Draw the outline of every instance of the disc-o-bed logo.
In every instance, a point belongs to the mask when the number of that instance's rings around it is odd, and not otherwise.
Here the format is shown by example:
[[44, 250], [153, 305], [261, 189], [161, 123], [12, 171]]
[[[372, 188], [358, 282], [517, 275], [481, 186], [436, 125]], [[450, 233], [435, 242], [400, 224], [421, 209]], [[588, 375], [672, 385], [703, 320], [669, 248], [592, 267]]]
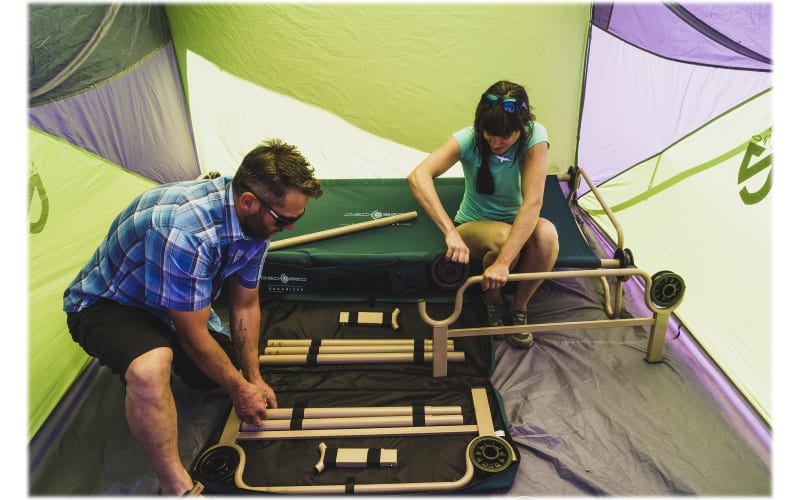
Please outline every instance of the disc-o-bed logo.
[[306, 276], [296, 275], [290, 275], [282, 272], [280, 275], [262, 275], [261, 280], [265, 282], [266, 286], [268, 292], [277, 293], [303, 293], [305, 290], [305, 284], [308, 279]]

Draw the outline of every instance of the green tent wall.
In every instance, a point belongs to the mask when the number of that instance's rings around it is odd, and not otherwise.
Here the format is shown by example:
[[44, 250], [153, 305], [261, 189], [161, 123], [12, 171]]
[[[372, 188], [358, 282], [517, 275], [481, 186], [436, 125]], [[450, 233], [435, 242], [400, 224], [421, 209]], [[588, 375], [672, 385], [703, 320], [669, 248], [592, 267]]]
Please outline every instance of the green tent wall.
[[[157, 22], [145, 30], [119, 32], [115, 44], [146, 42], [147, 50], [126, 52], [130, 60], [107, 71], [88, 70], [80, 83], [36, 93], [48, 98], [30, 102], [29, 151], [29, 439], [33, 437], [88, 361], [67, 335], [59, 296], [123, 204], [153, 183], [194, 177], [200, 170], [232, 173], [243, 153], [266, 137], [278, 136], [301, 147], [323, 178], [368, 177], [402, 177], [451, 133], [471, 121], [475, 96], [498, 78], [526, 84], [537, 119], [547, 126], [551, 144], [551, 172], [562, 172], [577, 162], [591, 173], [593, 158], [579, 155], [579, 139], [609, 131], [581, 129], [582, 104], [592, 76], [585, 67], [593, 46], [591, 4], [322, 4], [169, 4], [164, 7], [126, 5], [111, 14], [98, 5], [85, 19], [88, 43], [95, 43], [105, 19], [121, 23], [129, 16]], [[738, 281], [722, 260], [711, 275], [706, 263], [717, 259], [718, 253], [697, 255], [699, 246], [685, 236], [706, 232], [704, 227], [679, 217], [676, 206], [691, 198], [695, 213], [705, 210], [704, 200], [734, 197], [715, 204], [714, 220], [724, 219], [736, 206], [731, 226], [715, 226], [733, 233], [746, 223], [751, 239], [762, 244], [740, 248], [741, 253], [762, 255], [770, 251], [769, 201], [745, 206], [736, 204], [741, 182], [730, 186], [730, 173], [739, 170], [752, 138], [770, 131], [771, 119], [771, 88], [764, 88], [631, 164], [617, 166], [625, 174], [606, 180], [602, 191], [619, 211], [638, 265], [647, 269], [671, 268], [685, 277], [690, 292], [677, 315], [765, 419], [771, 421], [770, 319], [770, 259], [757, 259], [749, 283], [760, 301], [743, 308], [729, 302]], [[150, 135], [145, 127], [130, 131], [114, 129], [114, 118], [106, 115], [93, 125], [68, 121], [67, 130], [87, 132], [68, 134], [47, 116], [74, 117], [70, 103], [94, 91], [97, 99], [80, 105], [89, 117], [104, 105], [125, 106], [113, 100], [123, 83], [137, 95], [144, 95], [148, 76], [135, 76], [158, 65], [162, 91], [135, 123], [160, 122], [177, 136]], [[672, 192], [656, 182], [651, 164], [659, 164], [659, 174], [693, 179]], [[63, 6], [32, 5], [30, 19], [56, 19]], [[155, 156], [147, 158], [116, 150], [149, 141]], [[107, 69], [118, 52], [91, 52], [102, 60], [82, 59]], [[581, 198], [581, 206], [594, 216], [598, 207], [590, 194]], [[174, 146], [184, 153], [158, 155]], [[88, 137], [106, 135], [109, 140], [89, 141]], [[597, 223], [608, 231], [608, 224], [598, 216]], [[52, 73], [62, 76], [63, 61]]]

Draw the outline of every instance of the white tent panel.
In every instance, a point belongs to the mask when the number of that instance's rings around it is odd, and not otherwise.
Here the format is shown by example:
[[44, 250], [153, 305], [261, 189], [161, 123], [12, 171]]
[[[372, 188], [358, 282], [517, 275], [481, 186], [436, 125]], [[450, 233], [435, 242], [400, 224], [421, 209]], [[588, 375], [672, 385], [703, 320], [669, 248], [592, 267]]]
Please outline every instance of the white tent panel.
[[[215, 170], [227, 175], [232, 175], [247, 152], [266, 139], [275, 137], [297, 146], [316, 170], [316, 176], [322, 179], [347, 178], [403, 178], [428, 154], [367, 132], [328, 111], [259, 86], [230, 74], [196, 54], [187, 51], [187, 74], [189, 107], [196, 140], [199, 160], [203, 171]], [[445, 177], [462, 176], [460, 165], [447, 171]]]
[[[676, 312], [701, 344], [769, 422], [771, 411], [771, 242], [772, 238], [770, 185], [772, 145], [771, 92], [767, 92], [707, 125], [658, 155], [604, 184], [600, 189], [603, 197], [614, 210], [624, 231], [624, 246], [634, 250], [635, 264], [651, 273], [664, 269], [676, 272], [685, 279], [687, 292], [684, 301]], [[593, 215], [598, 215], [599, 205], [592, 195], [581, 197], [581, 205]], [[606, 232], [614, 234], [606, 217], [597, 217]], [[758, 163], [765, 168], [756, 173]]]

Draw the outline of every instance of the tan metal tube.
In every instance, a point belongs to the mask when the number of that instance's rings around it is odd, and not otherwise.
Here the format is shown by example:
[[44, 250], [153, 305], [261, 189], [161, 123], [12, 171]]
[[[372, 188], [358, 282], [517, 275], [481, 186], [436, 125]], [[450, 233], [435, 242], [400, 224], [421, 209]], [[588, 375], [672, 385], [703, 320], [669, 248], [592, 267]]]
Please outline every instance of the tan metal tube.
[[[414, 352], [414, 346], [399, 344], [387, 344], [379, 346], [359, 345], [334, 345], [322, 346], [318, 349], [320, 354], [370, 353], [386, 353], [391, 352], [410, 353]], [[307, 354], [310, 348], [303, 346], [291, 346], [287, 347], [267, 347], [264, 351], [263, 355], [270, 355]], [[424, 351], [432, 351], [432, 343], [428, 343], [423, 346]], [[450, 351], [454, 351], [454, 347], [451, 343], [446, 350]]]
[[[413, 363], [415, 356], [413, 352], [406, 353], [390, 352], [375, 352], [373, 353], [319, 354], [316, 358], [316, 364], [351, 364], [364, 363], [368, 364], [381, 363]], [[285, 355], [262, 355], [258, 357], [261, 364], [282, 365], [305, 365], [307, 361], [307, 355], [300, 354], [294, 355], [289, 354]], [[451, 362], [465, 362], [465, 352], [446, 352], [446, 361]], [[424, 362], [431, 362], [433, 358], [433, 351], [425, 351], [422, 356]]]
[[396, 215], [340, 227], [330, 229], [299, 236], [271, 242], [269, 250], [273, 251], [317, 241], [354, 233], [370, 229], [389, 225], [400, 222], [416, 219], [418, 215], [416, 211], [412, 211]]
[[[400, 338], [396, 339], [388, 338], [362, 339], [345, 339], [332, 338], [328, 339], [320, 339], [320, 346], [335, 345], [408, 345], [412, 346], [416, 343], [414, 339]], [[310, 339], [269, 339], [267, 342], [267, 347], [310, 346], [314, 342]], [[424, 339], [424, 344], [428, 345], [432, 343], [432, 339]], [[453, 341], [449, 340], [447, 344], [453, 346]]]
[[[413, 414], [414, 407], [410, 406], [381, 406], [379, 407], [309, 407], [303, 408], [303, 418], [324, 418], [347, 417], [366, 417], [399, 415], [400, 416], [408, 416]], [[462, 408], [459, 406], [425, 406], [421, 408], [425, 415], [462, 415]], [[268, 419], [291, 419], [294, 413], [294, 408], [270, 408], [268, 411]]]
[[314, 429], [278, 431], [263, 431], [239, 432], [236, 436], [236, 441], [249, 440], [307, 439], [312, 438], [345, 437], [397, 436], [429, 435], [444, 434], [469, 434], [477, 432], [477, 425], [465, 424], [463, 425], [454, 425], [398, 427], [355, 428], [339, 429]]
[[[388, 427], [409, 427], [414, 426], [414, 416], [390, 415], [388, 416], [353, 417], [311, 418], [300, 420], [300, 430], [337, 429], [349, 429], [365, 427], [379, 428]], [[277, 431], [291, 430], [292, 419], [268, 419], [257, 425], [242, 423], [242, 432]], [[451, 414], [449, 415], [424, 415], [424, 426], [459, 425], [463, 424], [463, 415]]]

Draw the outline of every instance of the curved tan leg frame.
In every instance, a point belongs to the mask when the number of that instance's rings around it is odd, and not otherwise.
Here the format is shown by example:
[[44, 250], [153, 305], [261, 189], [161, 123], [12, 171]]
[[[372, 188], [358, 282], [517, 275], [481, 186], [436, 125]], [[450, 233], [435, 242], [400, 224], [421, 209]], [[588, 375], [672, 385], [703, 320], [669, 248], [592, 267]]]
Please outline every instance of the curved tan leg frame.
[[642, 277], [645, 282], [644, 300], [647, 306], [654, 314], [652, 318], [630, 318], [603, 320], [597, 320], [490, 327], [466, 328], [448, 330], [448, 326], [458, 319], [462, 310], [464, 290], [469, 287], [482, 281], [482, 275], [470, 276], [457, 290], [452, 313], [446, 319], [436, 320], [428, 315], [425, 299], [418, 300], [418, 309], [421, 317], [425, 322], [433, 327], [433, 377], [447, 376], [447, 364], [449, 360], [445, 346], [451, 337], [460, 337], [494, 335], [504, 335], [518, 333], [587, 328], [602, 328], [614, 326], [651, 326], [646, 361], [657, 362], [662, 358], [668, 316], [681, 302], [677, 302], [669, 308], [660, 308], [653, 303], [650, 297], [652, 280], [648, 273], [636, 268], [602, 269], [557, 271], [509, 274], [508, 282], [531, 280], [605, 276], [628, 277], [635, 275]]

